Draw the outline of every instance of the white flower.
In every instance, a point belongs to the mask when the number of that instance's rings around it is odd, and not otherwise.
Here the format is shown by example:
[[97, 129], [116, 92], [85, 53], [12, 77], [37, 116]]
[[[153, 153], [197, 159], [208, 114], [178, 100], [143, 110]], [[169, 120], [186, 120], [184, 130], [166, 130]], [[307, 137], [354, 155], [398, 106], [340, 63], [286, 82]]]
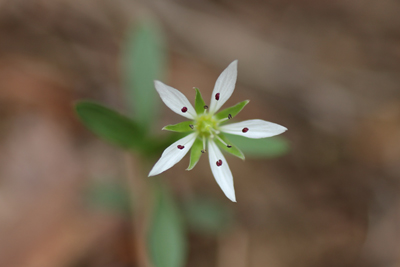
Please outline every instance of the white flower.
[[181, 160], [191, 148], [191, 156], [188, 170], [191, 170], [197, 163], [202, 153], [208, 151], [211, 170], [217, 182], [227, 197], [232, 201], [236, 202], [234, 187], [233, 182], [233, 177], [228, 164], [220, 150], [219, 147], [236, 156], [244, 159], [243, 153], [226, 138], [222, 133], [226, 133], [244, 136], [250, 138], [262, 138], [269, 137], [280, 134], [287, 130], [286, 128], [277, 124], [258, 119], [250, 120], [224, 125], [220, 125], [238, 114], [249, 101], [247, 100], [239, 103], [234, 106], [221, 111], [217, 112], [233, 93], [237, 77], [237, 60], [235, 60], [221, 73], [216, 82], [211, 98], [210, 107], [206, 106], [201, 96], [200, 91], [196, 88], [196, 94], [195, 107], [193, 107], [185, 96], [177, 90], [158, 81], [155, 81], [155, 87], [160, 96], [163, 101], [172, 111], [189, 119], [190, 120], [174, 125], [168, 125], [162, 129], [179, 132], [191, 132], [190, 134], [174, 143], [166, 149], [165, 149], [160, 158], [150, 171], [149, 176], [157, 175], [169, 169]]

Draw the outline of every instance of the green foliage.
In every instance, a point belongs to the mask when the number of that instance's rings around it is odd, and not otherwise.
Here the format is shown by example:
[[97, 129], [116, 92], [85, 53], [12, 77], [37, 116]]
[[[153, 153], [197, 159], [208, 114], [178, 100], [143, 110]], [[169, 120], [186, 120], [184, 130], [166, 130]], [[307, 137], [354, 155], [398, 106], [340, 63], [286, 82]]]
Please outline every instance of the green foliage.
[[259, 139], [252, 139], [236, 135], [226, 134], [226, 135], [232, 142], [236, 144], [247, 157], [258, 158], [269, 158], [281, 156], [287, 153], [289, 149], [289, 145], [286, 139], [278, 136], [274, 137]]
[[124, 52], [122, 56], [125, 86], [126, 88], [127, 101], [133, 116], [138, 123], [145, 129], [149, 128], [151, 124], [155, 121], [158, 114], [158, 108], [160, 105], [160, 100], [154, 87], [154, 80], [161, 79], [162, 73], [165, 68], [165, 63], [164, 42], [160, 31], [156, 24], [147, 22], [140, 25], [131, 32], [124, 48]]
[[227, 108], [219, 112], [215, 115], [216, 119], [220, 120], [226, 118], [228, 118], [229, 114], [233, 117], [232, 118], [236, 116], [250, 101], [248, 100], [246, 100], [239, 103], [238, 103], [234, 106]]
[[199, 160], [202, 154], [203, 144], [202, 140], [201, 140], [198, 138], [196, 138], [196, 139], [192, 146], [190, 156], [190, 162], [188, 167], [187, 170], [192, 170]]
[[150, 255], [154, 265], [157, 267], [180, 267], [184, 265], [187, 249], [185, 230], [181, 220], [181, 215], [169, 191], [165, 188], [159, 185], [156, 191], [156, 197], [154, 211], [149, 234], [149, 243], [148, 241]]
[[205, 109], [205, 105], [206, 105], [198, 88], [195, 88], [196, 92], [195, 103], [195, 109], [197, 114], [203, 114]]
[[216, 234], [221, 232], [227, 229], [232, 223], [234, 219], [234, 215], [232, 210], [226, 205], [211, 198], [207, 197], [197, 197], [193, 199], [185, 202], [183, 206], [184, 215], [189, 227], [193, 230], [200, 233], [211, 234]]
[[90, 101], [80, 101], [75, 104], [75, 109], [81, 122], [90, 130], [95, 134], [104, 139], [123, 148], [127, 148], [128, 149], [141, 147], [144, 137], [144, 135], [137, 124], [133, 121], [119, 113], [100, 104]]
[[177, 132], [187, 132], [192, 131], [194, 130], [190, 127], [192, 126], [193, 128], [194, 122], [195, 121], [186, 121], [173, 125], [168, 125], [164, 127], [163, 126], [163, 130], [165, 130]]

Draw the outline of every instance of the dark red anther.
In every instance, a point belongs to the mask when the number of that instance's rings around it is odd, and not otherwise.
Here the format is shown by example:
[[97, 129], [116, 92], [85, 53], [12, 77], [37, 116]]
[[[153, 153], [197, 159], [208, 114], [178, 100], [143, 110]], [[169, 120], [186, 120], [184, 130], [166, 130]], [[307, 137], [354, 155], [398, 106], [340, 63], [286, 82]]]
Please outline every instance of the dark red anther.
[[228, 144], [227, 147], [229, 148], [233, 147], [232, 146]]
[[215, 95], [215, 99], [218, 100], [219, 100], [220, 96], [220, 93], [218, 93]]
[[187, 112], [188, 109], [186, 108], [188, 107], [184, 107], [180, 110], [184, 113]]
[[184, 147], [185, 146], [179, 145], [178, 144], [177, 148], [182, 150]]
[[249, 129], [246, 127], [242, 129], [243, 134], [244, 133], [248, 132]]
[[222, 164], [222, 160], [220, 158], [216, 163], [216, 164], [219, 168]]

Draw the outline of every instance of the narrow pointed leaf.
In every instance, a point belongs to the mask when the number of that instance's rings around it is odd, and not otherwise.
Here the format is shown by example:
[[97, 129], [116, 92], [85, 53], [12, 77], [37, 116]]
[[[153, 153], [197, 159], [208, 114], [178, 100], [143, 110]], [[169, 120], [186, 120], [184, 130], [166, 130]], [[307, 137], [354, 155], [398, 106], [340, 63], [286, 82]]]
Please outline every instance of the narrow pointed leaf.
[[288, 152], [290, 147], [288, 141], [284, 138], [280, 136], [260, 139], [252, 139], [236, 135], [225, 134], [229, 139], [239, 147], [248, 158], [269, 158], [281, 156]]
[[153, 216], [149, 231], [149, 237], [148, 241], [150, 256], [155, 267], [180, 267], [184, 266], [185, 258], [187, 247], [185, 235], [185, 229], [181, 219], [181, 215], [173, 198], [169, 191], [160, 186], [156, 192], [156, 197]]
[[136, 123], [128, 118], [117, 112], [100, 104], [89, 101], [80, 101], [75, 105], [75, 109], [81, 122], [96, 135], [112, 143], [124, 148], [139, 148], [143, 143], [144, 135]]
[[195, 109], [197, 114], [202, 114], [204, 113], [205, 105], [206, 105], [198, 88], [195, 88], [196, 92], [195, 103]]
[[222, 134], [218, 135], [226, 144], [231, 146], [232, 147], [228, 147], [221, 142], [220, 140], [216, 139], [215, 140], [219, 147], [231, 154], [244, 160], [245, 158], [245, 157], [241, 150], [229, 140]]
[[236, 105], [225, 109], [215, 115], [215, 118], [219, 120], [226, 118], [228, 118], [229, 114], [233, 117], [232, 118], [236, 116], [250, 101], [248, 99], [237, 104]]
[[164, 127], [163, 126], [163, 130], [166, 130], [176, 132], [186, 132], [193, 131], [193, 127], [194, 123], [193, 121], [186, 121], [173, 125], [168, 125]]
[[192, 170], [199, 160], [202, 154], [203, 144], [202, 139], [201, 141], [198, 137], [193, 144], [191, 149], [190, 160], [189, 166], [188, 166], [187, 170]]
[[162, 73], [165, 68], [165, 61], [164, 41], [160, 30], [156, 23], [145, 22], [132, 29], [128, 36], [123, 52], [122, 56], [124, 85], [126, 90], [127, 98], [127, 103], [133, 116], [143, 128], [148, 128], [152, 122], [156, 119], [160, 104], [160, 100], [154, 87], [154, 80], [162, 78]]

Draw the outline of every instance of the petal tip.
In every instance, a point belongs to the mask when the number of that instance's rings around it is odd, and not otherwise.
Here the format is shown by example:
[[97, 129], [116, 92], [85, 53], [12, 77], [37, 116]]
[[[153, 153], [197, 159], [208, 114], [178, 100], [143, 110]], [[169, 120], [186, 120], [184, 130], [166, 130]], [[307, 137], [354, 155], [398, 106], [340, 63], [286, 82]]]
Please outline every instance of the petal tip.
[[163, 172], [163, 170], [160, 171], [160, 170], [157, 165], [158, 162], [157, 162], [150, 171], [148, 175], [148, 177], [155, 176]]
[[231, 201], [236, 203], [237, 202], [236, 199], [235, 195], [231, 196], [227, 196]]
[[229, 67], [230, 67], [234, 68], [237, 73], [237, 69], [238, 61], [237, 59], [233, 61], [229, 64], [228, 68]]
[[161, 171], [155, 171], [154, 168], [149, 172], [148, 177], [149, 177], [158, 175], [164, 171], [159, 172]]
[[160, 89], [161, 91], [164, 85], [165, 87], [165, 84], [158, 80], [154, 80], [154, 86], [156, 90], [160, 93]]

